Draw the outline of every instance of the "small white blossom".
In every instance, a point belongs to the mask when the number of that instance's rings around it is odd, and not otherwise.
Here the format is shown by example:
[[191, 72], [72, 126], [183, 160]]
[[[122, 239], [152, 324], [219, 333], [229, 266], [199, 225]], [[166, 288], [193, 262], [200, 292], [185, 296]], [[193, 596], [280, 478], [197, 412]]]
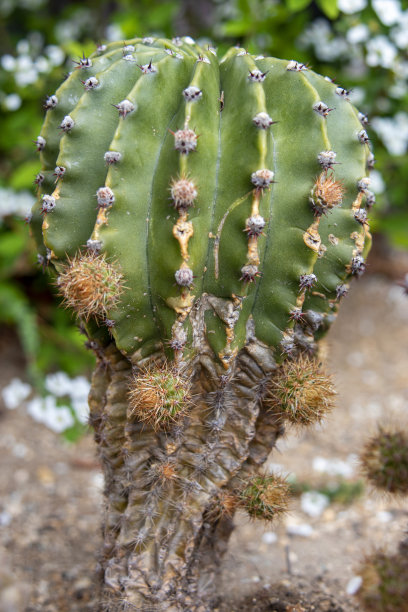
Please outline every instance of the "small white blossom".
[[351, 44], [357, 44], [366, 41], [369, 37], [370, 32], [367, 25], [362, 23], [352, 27], [347, 31], [346, 36], [347, 41]]
[[34, 420], [43, 424], [56, 433], [61, 433], [75, 424], [75, 421], [70, 409], [68, 406], [58, 406], [54, 395], [49, 395], [44, 398], [35, 398], [27, 404], [27, 411]]
[[9, 384], [2, 389], [2, 398], [5, 405], [8, 409], [16, 409], [30, 394], [33, 388], [28, 384], [23, 382], [18, 378], [13, 378]]
[[4, 100], [3, 103], [6, 109], [10, 111], [14, 111], [19, 109], [22, 103], [21, 97], [16, 93], [12, 93], [12, 94], [7, 95]]
[[385, 35], [378, 35], [369, 40], [366, 45], [367, 52], [366, 61], [369, 66], [381, 66], [385, 68], [392, 68], [397, 55], [397, 49]]
[[85, 425], [88, 421], [89, 415], [89, 406], [87, 400], [79, 399], [72, 399], [72, 407], [79, 422]]
[[370, 173], [370, 186], [372, 191], [377, 194], [385, 192], [386, 186], [383, 178], [381, 173], [380, 172], [376, 170], [372, 170]]
[[30, 50], [30, 47], [28, 42], [26, 39], [22, 39], [17, 43], [16, 48], [17, 52], [20, 54], [28, 54]]
[[396, 23], [401, 19], [402, 13], [401, 5], [400, 0], [372, 0], [372, 6], [381, 22], [385, 25], [388, 26], [392, 25]]
[[71, 386], [69, 394], [72, 399], [85, 400], [87, 401], [90, 389], [90, 383], [87, 378], [83, 376], [79, 376], [71, 380]]
[[391, 29], [390, 36], [394, 43], [401, 49], [408, 49], [408, 11], [405, 11], [401, 16], [397, 24]]
[[44, 404], [43, 399], [39, 397], [35, 397], [27, 403], [27, 411], [30, 416], [36, 421], [42, 423], [44, 418], [45, 412]]
[[1, 57], [1, 65], [4, 70], [8, 72], [13, 72], [16, 68], [16, 59], [12, 56], [10, 54], [6, 54]]
[[112, 24], [108, 26], [107, 27], [105, 33], [105, 38], [110, 42], [112, 42], [126, 38], [124, 36], [124, 34], [122, 28], [117, 24]]
[[57, 397], [61, 397], [70, 394], [72, 386], [72, 381], [68, 375], [64, 371], [59, 371], [59, 372], [48, 374], [45, 379], [45, 389], [50, 393]]
[[23, 218], [26, 216], [28, 210], [33, 206], [35, 199], [31, 193], [27, 191], [22, 191], [18, 192], [10, 188], [0, 188], [0, 223], [3, 216], [4, 217], [10, 215], [17, 215]]
[[388, 151], [393, 155], [404, 155], [408, 148], [408, 114], [402, 111], [397, 113], [394, 117], [374, 117], [371, 122], [373, 128], [381, 138]]
[[320, 18], [311, 23], [299, 37], [299, 42], [302, 47], [306, 47], [310, 46], [314, 48], [315, 53], [318, 58], [323, 61], [333, 61], [344, 55], [348, 52], [348, 46], [344, 38], [338, 37], [333, 37], [333, 33], [327, 20]]
[[59, 47], [55, 45], [48, 45], [45, 49], [45, 53], [47, 56], [50, 63], [54, 66], [59, 66], [63, 63], [65, 58], [65, 54], [63, 50]]
[[48, 60], [43, 56], [40, 56], [35, 59], [34, 64], [34, 65], [38, 72], [44, 74], [49, 72], [50, 68]]
[[359, 11], [363, 10], [367, 5], [367, 0], [338, 0], [338, 6], [339, 10], [347, 14], [352, 14]]
[[68, 406], [57, 406], [52, 395], [45, 398], [46, 402], [45, 409], [44, 425], [56, 433], [61, 433], [75, 424], [75, 421], [70, 409]]

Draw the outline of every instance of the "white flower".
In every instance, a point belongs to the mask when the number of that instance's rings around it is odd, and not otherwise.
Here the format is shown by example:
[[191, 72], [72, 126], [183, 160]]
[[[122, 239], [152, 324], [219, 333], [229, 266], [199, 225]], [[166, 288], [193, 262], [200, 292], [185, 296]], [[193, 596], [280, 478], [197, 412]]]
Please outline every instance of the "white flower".
[[68, 375], [65, 372], [62, 371], [51, 374], [48, 374], [45, 379], [45, 387], [48, 392], [58, 397], [61, 397], [70, 394], [72, 386], [72, 381]]
[[54, 395], [49, 395], [44, 398], [36, 397], [27, 404], [27, 413], [35, 420], [43, 424], [56, 433], [61, 433], [76, 423], [70, 409], [68, 406], [58, 406]]
[[370, 188], [375, 194], [384, 193], [386, 188], [384, 180], [381, 173], [377, 170], [372, 170], [370, 173]]
[[313, 47], [317, 57], [321, 60], [326, 61], [331, 61], [338, 58], [347, 52], [347, 42], [342, 38], [338, 37], [334, 38], [329, 23], [324, 19], [320, 18], [315, 20], [301, 35], [299, 38], [299, 44], [304, 47], [311, 46]]
[[381, 66], [387, 68], [391, 68], [397, 55], [397, 49], [385, 35], [377, 35], [366, 43], [367, 54], [366, 61], [369, 66]]
[[33, 61], [31, 57], [27, 54], [25, 54], [17, 57], [16, 63], [17, 65], [17, 70], [25, 71], [30, 70], [33, 66]]
[[358, 87], [354, 87], [350, 92], [349, 96], [350, 100], [354, 105], [359, 106], [364, 100], [365, 96], [365, 92], [363, 88]]
[[404, 97], [408, 92], [408, 86], [407, 82], [403, 79], [400, 79], [395, 81], [393, 85], [389, 88], [389, 95], [394, 98], [399, 99]]
[[338, 0], [338, 6], [339, 10], [345, 13], [350, 14], [363, 10], [367, 5], [367, 0]]
[[18, 378], [13, 378], [9, 384], [2, 389], [2, 396], [5, 406], [9, 409], [14, 409], [18, 407], [22, 401], [26, 399], [30, 394], [33, 388], [28, 384], [23, 382]]
[[87, 424], [89, 416], [89, 410], [88, 401], [85, 399], [81, 399], [74, 398], [72, 401], [72, 407], [79, 422], [83, 424]]
[[408, 48], [408, 11], [405, 11], [401, 16], [398, 23], [392, 29], [390, 33], [391, 38], [393, 41], [399, 48], [404, 49]]
[[300, 499], [301, 507], [302, 511], [308, 515], [315, 518], [319, 517], [328, 506], [330, 502], [328, 496], [321, 493], [317, 491], [309, 491], [302, 494]]
[[34, 65], [32, 58], [28, 55], [20, 55], [16, 60], [15, 80], [18, 85], [22, 87], [33, 83], [37, 80], [38, 76], [38, 72]]
[[90, 389], [90, 384], [88, 380], [83, 376], [78, 376], [71, 381], [71, 387], [69, 392], [70, 396], [73, 400], [83, 400], [87, 402], [88, 397]]
[[45, 48], [45, 52], [50, 62], [53, 66], [59, 66], [63, 63], [65, 56], [65, 54], [63, 50], [59, 47], [55, 45], [49, 45]]
[[16, 59], [12, 56], [10, 54], [6, 54], [2, 56], [1, 61], [2, 68], [6, 71], [11, 72], [15, 70], [16, 66]]
[[351, 44], [357, 44], [366, 41], [369, 37], [370, 32], [368, 26], [365, 24], [359, 24], [353, 27], [352, 27], [347, 31], [346, 36], [347, 41]]
[[110, 24], [106, 29], [105, 33], [105, 37], [109, 42], [114, 41], [120, 40], [125, 38], [123, 32], [121, 28], [118, 24]]
[[27, 411], [30, 416], [36, 421], [41, 423], [44, 422], [45, 413], [45, 409], [43, 399], [38, 397], [36, 397], [27, 403]]
[[393, 117], [374, 117], [371, 122], [373, 128], [381, 138], [388, 151], [393, 155], [404, 155], [408, 148], [408, 113], [400, 112]]
[[16, 48], [18, 54], [28, 54], [30, 50], [29, 42], [27, 40], [23, 39], [22, 39], [17, 43]]
[[14, 93], [6, 96], [3, 102], [4, 105], [6, 109], [10, 111], [14, 111], [19, 109], [22, 103], [21, 97], [16, 93]]
[[43, 56], [38, 56], [40, 57], [37, 57], [34, 63], [35, 67], [39, 73], [46, 73], [48, 72], [50, 67], [49, 64], [48, 60]]
[[383, 24], [389, 26], [394, 24], [398, 22], [402, 15], [401, 4], [399, 0], [372, 0], [372, 5], [378, 17]]
[[35, 199], [30, 192], [26, 191], [17, 192], [10, 188], [0, 188], [0, 222], [2, 217], [15, 214], [24, 217], [26, 216], [28, 210], [33, 206]]
[[76, 423], [70, 409], [66, 406], [57, 406], [56, 401], [54, 396], [45, 396], [45, 414], [43, 422], [48, 428], [57, 433], [61, 433]]

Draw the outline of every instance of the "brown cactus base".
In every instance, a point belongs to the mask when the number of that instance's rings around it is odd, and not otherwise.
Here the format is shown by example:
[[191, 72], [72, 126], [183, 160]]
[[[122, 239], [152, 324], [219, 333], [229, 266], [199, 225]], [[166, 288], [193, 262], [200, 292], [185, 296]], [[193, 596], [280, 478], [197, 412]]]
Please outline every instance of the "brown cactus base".
[[236, 360], [233, 372], [220, 376], [214, 364], [207, 358], [198, 360], [191, 375], [195, 400], [192, 408], [183, 420], [165, 431], [158, 431], [133, 417], [127, 401], [132, 364], [117, 351], [113, 344], [107, 349], [94, 374], [90, 401], [92, 422], [105, 475], [106, 509], [104, 523], [104, 544], [101, 560], [102, 589], [101, 610], [191, 611], [206, 612], [214, 609], [220, 564], [233, 528], [232, 519], [238, 500], [237, 492], [262, 466], [281, 431], [277, 418], [262, 408], [262, 399], [266, 381], [276, 367], [269, 349], [253, 342], [243, 349]]

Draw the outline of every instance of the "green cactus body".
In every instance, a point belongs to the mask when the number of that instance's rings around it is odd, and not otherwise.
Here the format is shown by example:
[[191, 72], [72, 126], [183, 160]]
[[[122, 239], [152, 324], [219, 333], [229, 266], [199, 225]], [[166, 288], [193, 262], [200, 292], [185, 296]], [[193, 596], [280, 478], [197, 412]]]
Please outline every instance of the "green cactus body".
[[[41, 154], [45, 178], [34, 214], [38, 220], [41, 198], [48, 189], [55, 201], [55, 208], [43, 216], [42, 235], [56, 265], [85, 247], [88, 238], [101, 242], [103, 253], [119, 262], [127, 288], [109, 319], [115, 322], [113, 333], [117, 346], [126, 353], [147, 356], [164, 342], [183, 347], [175, 351], [177, 359], [190, 360], [200, 353], [191, 312], [201, 307], [207, 344], [227, 370], [246, 341], [248, 320], [253, 320], [256, 338], [281, 353], [293, 333], [292, 310], [303, 307], [326, 316], [336, 308], [336, 288], [350, 277], [352, 257], [362, 255], [368, 232], [352, 215], [362, 202], [356, 184], [365, 175], [369, 147], [357, 137], [362, 128], [354, 108], [331, 83], [301, 65], [271, 58], [258, 59], [239, 49], [231, 49], [220, 63], [213, 53], [183, 42], [178, 46], [163, 40], [146, 45], [139, 40], [126, 43], [134, 46], [134, 52], [124, 57], [120, 44], [111, 45], [87, 67], [75, 69], [57, 92], [58, 106], [48, 111], [42, 134], [47, 142]], [[341, 205], [316, 222], [308, 199], [314, 183], [322, 169], [343, 183], [346, 192]], [[194, 183], [197, 194], [193, 206], [171, 207], [170, 184], [182, 177]], [[97, 191], [106, 186], [113, 198], [97, 213]], [[335, 164], [318, 162], [320, 152], [336, 152]], [[175, 146], [175, 139], [182, 130], [195, 142]], [[265, 226], [259, 231], [247, 227], [248, 220], [259, 217]], [[312, 288], [300, 286], [301, 276], [316, 275]], [[120, 154], [120, 161], [104, 164], [105, 152]], [[53, 185], [53, 169], [63, 167], [66, 174]], [[68, 116], [74, 125], [65, 131], [60, 126]], [[265, 183], [253, 173], [271, 171]], [[122, 112], [119, 105], [124, 101], [132, 110]], [[196, 92], [197, 98], [182, 93], [189, 89]], [[323, 113], [313, 107], [323, 103]], [[179, 269], [182, 281], [174, 277]]]
[[[297, 62], [258, 57], [234, 47], [220, 61], [212, 48], [202, 49], [187, 37], [173, 41], [142, 39], [112, 44], [79, 64], [56, 93], [57, 103], [50, 107], [37, 146], [41, 151], [43, 181], [33, 213], [33, 233], [59, 274], [58, 284], [67, 304], [73, 306], [84, 321], [99, 360], [91, 396], [91, 418], [105, 471], [107, 508], [103, 568], [109, 610], [116, 610], [119, 600], [139, 609], [160, 610], [210, 610], [202, 605], [217, 572], [216, 562], [231, 531], [231, 510], [246, 483], [253, 481], [283, 427], [280, 409], [266, 389], [274, 376], [285, 386], [285, 369], [276, 365], [289, 356], [303, 372], [306, 353], [312, 378], [318, 370], [312, 359], [319, 339], [327, 330], [350, 278], [362, 274], [370, 239], [363, 202], [372, 203], [366, 172], [372, 161], [367, 136], [345, 92]], [[310, 400], [305, 398], [304, 414], [310, 415]], [[210, 516], [217, 518], [208, 532]]]

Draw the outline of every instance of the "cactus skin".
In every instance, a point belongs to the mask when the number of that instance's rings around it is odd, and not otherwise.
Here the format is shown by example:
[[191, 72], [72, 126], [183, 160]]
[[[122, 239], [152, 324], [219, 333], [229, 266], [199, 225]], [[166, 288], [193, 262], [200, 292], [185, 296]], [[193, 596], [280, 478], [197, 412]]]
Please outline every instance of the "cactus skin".
[[[373, 160], [357, 112], [339, 88], [297, 62], [256, 57], [234, 47], [220, 61], [211, 48], [204, 49], [187, 39], [139, 39], [114, 44], [80, 62], [47, 105], [47, 116], [37, 144], [42, 164], [32, 222], [33, 235], [62, 280], [85, 260], [93, 278], [92, 260], [114, 266], [121, 284], [97, 313], [85, 311], [75, 296], [63, 295], [85, 322], [88, 343], [99, 357], [90, 396], [91, 418], [106, 478], [105, 542], [101, 558], [104, 609], [177, 610], [205, 611], [213, 609], [218, 564], [230, 536], [235, 508], [243, 503], [239, 491], [250, 489], [283, 427], [280, 410], [270, 410], [265, 394], [281, 362], [314, 356], [319, 338], [328, 330], [351, 277], [361, 274], [371, 237], [362, 207], [370, 198], [366, 173]], [[177, 384], [159, 407], [147, 397], [145, 414], [137, 384], [154, 371], [157, 396], [168, 386], [169, 369], [186, 382], [179, 396]], [[181, 406], [164, 414], [176, 395]]]

